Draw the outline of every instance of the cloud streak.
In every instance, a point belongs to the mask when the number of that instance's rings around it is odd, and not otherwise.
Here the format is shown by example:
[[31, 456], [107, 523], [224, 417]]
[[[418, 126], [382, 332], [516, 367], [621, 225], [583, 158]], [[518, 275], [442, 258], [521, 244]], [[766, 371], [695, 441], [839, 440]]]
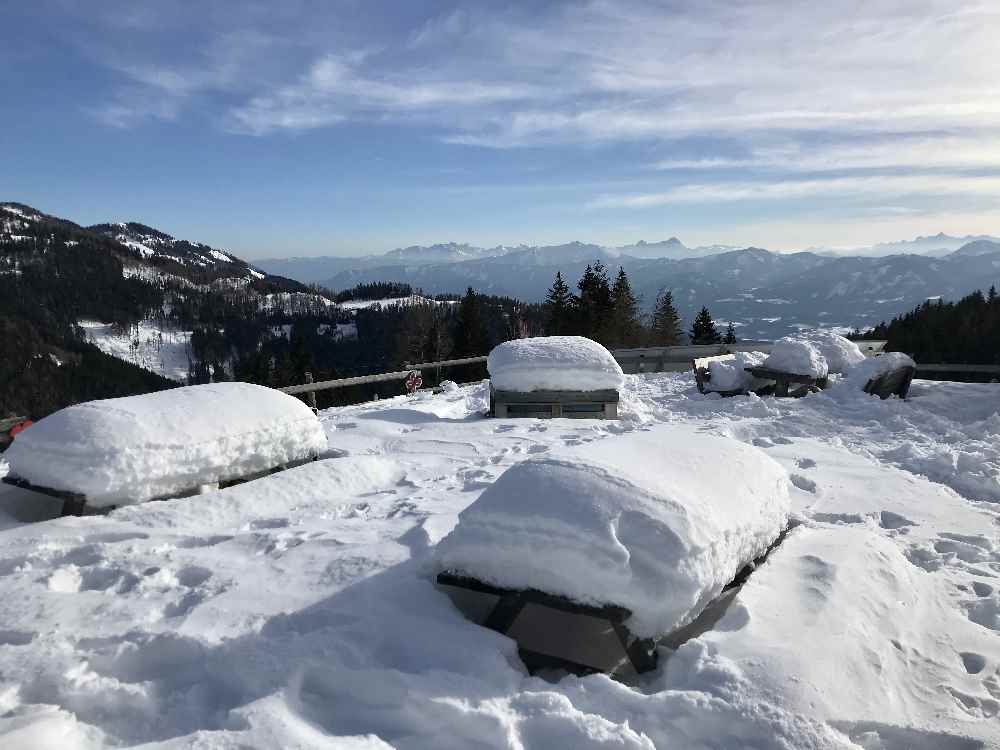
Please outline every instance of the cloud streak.
[[[914, 197], [981, 196], [1000, 199], [1000, 176], [943, 175], [895, 175], [836, 177], [825, 179], [813, 179], [762, 181], [723, 181], [708, 183], [686, 183], [663, 191], [600, 196], [589, 203], [588, 208], [600, 209], [623, 208], [639, 209], [680, 204], [746, 201], [767, 201], [812, 198], [891, 196], [910, 198]], [[893, 212], [898, 213], [903, 209], [895, 207]]]
[[[472, 162], [527, 153], [598, 154], [615, 180], [634, 182], [628, 192], [613, 189], [611, 176], [579, 202], [593, 209], [633, 209], [747, 201], [865, 200], [901, 217], [920, 210], [914, 200], [966, 196], [982, 203], [1000, 195], [1000, 138], [1000, 9], [990, 0], [895, 0], [851, 5], [764, 0], [691, 3], [623, 0], [494, 3], [477, 0], [422, 6], [380, 2], [321, 4], [292, 0], [280, 7], [219, 2], [205, 9], [186, 0], [141, 5], [111, 1], [106, 13], [80, 17], [91, 55], [120, 81], [86, 111], [109, 126], [131, 129], [151, 120], [180, 121], [196, 115], [226, 132], [263, 139], [354, 124], [412, 129], [415, 138], [447, 144]], [[106, 43], [123, 32], [130, 35], [129, 44]], [[600, 181], [593, 172], [579, 178], [581, 185]]]

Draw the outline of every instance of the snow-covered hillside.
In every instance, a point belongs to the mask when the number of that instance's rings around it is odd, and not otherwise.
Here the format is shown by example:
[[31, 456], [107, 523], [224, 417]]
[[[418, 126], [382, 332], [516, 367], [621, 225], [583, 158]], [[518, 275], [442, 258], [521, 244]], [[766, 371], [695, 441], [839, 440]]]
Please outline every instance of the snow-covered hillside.
[[251, 267], [244, 261], [228, 253], [211, 247], [202, 243], [179, 240], [166, 233], [140, 223], [132, 222], [118, 222], [87, 227], [91, 231], [111, 238], [137, 253], [145, 260], [169, 261], [184, 266], [191, 266], [195, 268], [229, 268], [237, 278], [263, 278], [262, 274]]
[[449, 302], [440, 302], [434, 299], [413, 294], [406, 297], [402, 297], [368, 300], [350, 300], [339, 303], [339, 307], [348, 311], [355, 311], [359, 309], [365, 309], [376, 306], [387, 307], [391, 307], [395, 306], [404, 307], [422, 304], [452, 304]]
[[77, 323], [84, 331], [88, 342], [92, 343], [105, 353], [136, 365], [178, 382], [186, 382], [192, 361], [192, 354], [190, 344], [192, 331], [182, 331], [159, 325], [153, 320], [142, 320], [130, 331], [123, 331], [113, 324], [87, 320], [82, 320]]
[[[701, 396], [687, 373], [626, 376], [619, 422], [484, 419], [488, 391], [482, 385], [331, 410], [320, 413], [335, 457], [199, 498], [130, 506], [105, 517], [43, 519], [53, 511], [48, 503], [6, 486], [0, 494], [0, 747], [7, 748], [360, 748], [840, 748], [946, 750], [1000, 747], [1000, 392], [997, 386], [914, 381], [910, 401], [878, 401], [847, 382], [799, 400]], [[720, 620], [673, 652], [662, 650], [659, 668], [629, 686], [603, 677], [526, 677], [512, 640], [468, 622], [433, 583], [435, 547], [469, 505], [506, 469], [529, 457], [555, 455], [585, 443], [612, 452], [624, 432], [633, 440], [656, 440], [656, 423], [684, 424], [749, 446], [776, 460], [791, 475], [793, 513], [800, 523], [733, 597]]]

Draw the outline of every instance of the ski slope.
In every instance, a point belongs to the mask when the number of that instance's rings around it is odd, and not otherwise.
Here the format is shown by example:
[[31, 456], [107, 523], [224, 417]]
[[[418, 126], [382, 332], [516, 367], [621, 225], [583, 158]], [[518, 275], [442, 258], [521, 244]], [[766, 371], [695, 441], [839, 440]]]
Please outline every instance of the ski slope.
[[[386, 748], [839, 748], [947, 750], [1000, 747], [1000, 391], [997, 386], [914, 381], [910, 401], [878, 401], [846, 381], [800, 400], [700, 395], [688, 373], [626, 376], [618, 422], [483, 419], [488, 395], [483, 385], [329, 410], [320, 415], [335, 457], [199, 498], [129, 506], [108, 516], [46, 520], [53, 506], [7, 486], [0, 492], [0, 748]], [[661, 657], [659, 668], [630, 686], [599, 676], [543, 679], [524, 675], [511, 640], [466, 621], [433, 585], [435, 547], [465, 509], [512, 464], [583, 445], [613, 449], [624, 433], [640, 441], [659, 423], [686, 424], [764, 452], [792, 475], [792, 515], [801, 522], [734, 596], [715, 626]]]

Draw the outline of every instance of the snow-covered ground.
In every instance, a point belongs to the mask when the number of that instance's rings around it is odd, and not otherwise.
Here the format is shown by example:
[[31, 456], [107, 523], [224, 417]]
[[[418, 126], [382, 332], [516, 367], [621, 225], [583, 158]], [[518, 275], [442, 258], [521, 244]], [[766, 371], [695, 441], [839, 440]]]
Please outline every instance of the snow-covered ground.
[[182, 331], [159, 326], [155, 321], [145, 320], [139, 323], [136, 330], [129, 332], [119, 331], [113, 324], [87, 320], [81, 320], [77, 323], [85, 330], [87, 339], [105, 353], [132, 363], [170, 379], [182, 382], [187, 381], [191, 359], [190, 340], [192, 331]]
[[[198, 498], [130, 506], [106, 516], [25, 522], [52, 514], [52, 506], [7, 486], [0, 492], [0, 746], [4, 748], [330, 748], [856, 748], [960, 750], [1000, 746], [1000, 390], [996, 385], [913, 382], [910, 401], [878, 401], [845, 381], [802, 399], [701, 396], [688, 373], [625, 376], [619, 422], [484, 419], [488, 391], [479, 385], [321, 412], [330, 447], [343, 455]], [[435, 545], [453, 529], [457, 518], [505, 469], [527, 458], [556, 454], [570, 446], [657, 438], [657, 423], [675, 423], [744, 443], [775, 459], [792, 476], [792, 512], [801, 522], [739, 591], [714, 627], [661, 657], [659, 668], [630, 685], [599, 676], [543, 679], [523, 673], [513, 641], [468, 622], [433, 583]], [[723, 475], [732, 468], [720, 460], [714, 470]]]
[[321, 313], [336, 303], [321, 295], [301, 292], [281, 292], [264, 295], [259, 302], [259, 309], [263, 311], [281, 312], [287, 315], [310, 312]]
[[443, 302], [418, 295], [411, 295], [406, 297], [390, 298], [371, 300], [349, 300], [344, 302], [338, 303], [341, 308], [348, 311], [354, 311], [360, 309], [364, 309], [375, 306], [387, 307], [398, 306], [409, 306], [421, 304], [429, 304], [433, 305], [444, 304], [455, 304], [451, 301]]

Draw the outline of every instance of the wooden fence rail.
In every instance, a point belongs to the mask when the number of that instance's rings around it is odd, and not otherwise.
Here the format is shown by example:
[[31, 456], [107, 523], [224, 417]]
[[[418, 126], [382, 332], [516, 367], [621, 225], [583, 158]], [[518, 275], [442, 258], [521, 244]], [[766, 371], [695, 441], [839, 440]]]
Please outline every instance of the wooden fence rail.
[[929, 364], [917, 363], [917, 370], [918, 375], [922, 372], [943, 372], [966, 373], [993, 374], [1000, 375], [1000, 365], [968, 364], [945, 364], [939, 363]]
[[[667, 347], [652, 347], [615, 350], [611, 352], [626, 373], [673, 372], [689, 370], [694, 359], [733, 352], [761, 351], [766, 352], [770, 351], [773, 341], [744, 341], [736, 344], [690, 345]], [[337, 379], [280, 388], [283, 392], [293, 395], [379, 382], [405, 380], [413, 372], [487, 362], [487, 355], [463, 358], [403, 365], [406, 369], [394, 372]], [[864, 341], [859, 343], [869, 356], [881, 352], [887, 342], [881, 341]]]

